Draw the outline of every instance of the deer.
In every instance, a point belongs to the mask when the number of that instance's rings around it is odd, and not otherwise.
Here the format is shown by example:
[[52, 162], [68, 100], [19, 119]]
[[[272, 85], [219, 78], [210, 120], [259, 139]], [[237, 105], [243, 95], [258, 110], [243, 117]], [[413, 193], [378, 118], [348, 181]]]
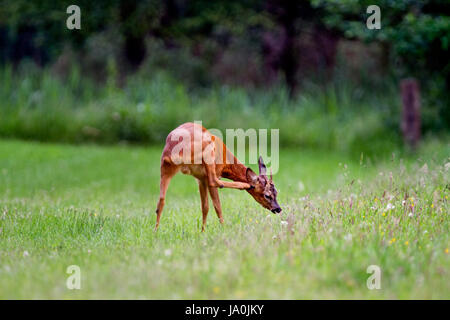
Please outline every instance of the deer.
[[[156, 210], [156, 220], [155, 231], [157, 231], [160, 224], [161, 215], [165, 204], [166, 193], [171, 179], [179, 172], [193, 176], [198, 183], [201, 202], [202, 218], [202, 232], [205, 231], [207, 217], [209, 209], [208, 192], [211, 199], [217, 216], [222, 226], [224, 222], [218, 188], [229, 188], [247, 191], [261, 206], [276, 214], [281, 213], [282, 209], [277, 201], [277, 191], [273, 182], [272, 171], [268, 178], [266, 167], [261, 156], [258, 161], [259, 171], [259, 176], [250, 168], [241, 163], [227, 147], [220, 138], [212, 134], [200, 124], [189, 122], [177, 127], [169, 133], [161, 156], [160, 173], [160, 192]], [[227, 181], [218, 178], [224, 178], [232, 181]]]

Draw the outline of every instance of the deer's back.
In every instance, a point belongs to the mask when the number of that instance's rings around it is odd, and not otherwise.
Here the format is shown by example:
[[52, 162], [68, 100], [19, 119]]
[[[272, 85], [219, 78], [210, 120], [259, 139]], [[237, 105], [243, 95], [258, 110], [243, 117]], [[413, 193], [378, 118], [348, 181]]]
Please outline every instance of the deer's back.
[[221, 139], [213, 135], [205, 128], [198, 124], [189, 122], [183, 124], [171, 131], [167, 137], [165, 147], [162, 156], [162, 161], [174, 165], [179, 166], [182, 173], [189, 174], [201, 179], [206, 176], [206, 171], [204, 167], [204, 162], [209, 163], [216, 163], [216, 171], [220, 177], [221, 165], [223, 161], [222, 151], [226, 149]]

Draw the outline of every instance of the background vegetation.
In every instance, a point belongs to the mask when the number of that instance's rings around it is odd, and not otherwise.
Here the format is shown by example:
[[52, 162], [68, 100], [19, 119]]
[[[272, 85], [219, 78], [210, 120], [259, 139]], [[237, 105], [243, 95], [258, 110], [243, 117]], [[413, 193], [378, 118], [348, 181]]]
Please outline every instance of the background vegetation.
[[366, 9], [370, 1], [322, 1], [316, 0], [296, 2], [278, 0], [256, 1], [154, 1], [78, 1], [82, 13], [81, 30], [68, 30], [65, 26], [67, 1], [17, 1], [1, 4], [0, 15], [0, 73], [1, 85], [0, 136], [66, 142], [106, 142], [161, 143], [168, 132], [181, 122], [201, 119], [207, 128], [261, 127], [282, 128], [281, 141], [284, 146], [332, 148], [351, 151], [358, 155], [362, 151], [375, 154], [401, 147], [399, 79], [413, 76], [419, 79], [422, 90], [422, 128], [425, 134], [447, 136], [449, 121], [449, 75], [448, 46], [450, 30], [449, 7], [445, 1], [378, 1], [382, 14], [382, 29], [368, 30], [365, 23], [368, 16]]
[[[366, 29], [367, 7], [373, 1], [339, 0], [290, 1], [286, 0], [143, 0], [75, 1], [81, 7], [81, 30], [66, 29], [67, 8], [73, 1], [0, 0], [0, 298], [148, 298], [229, 299], [326, 298], [449, 299], [449, 132], [450, 114], [449, 47], [450, 25], [448, 0], [380, 0], [381, 30]], [[220, 190], [226, 224], [221, 227], [211, 209], [206, 233], [200, 233], [201, 211], [197, 185], [192, 177], [177, 175], [170, 185], [159, 231], [153, 232], [159, 188], [160, 153], [167, 134], [179, 124], [200, 119], [206, 128], [253, 128], [280, 129], [280, 171], [273, 175], [283, 215], [274, 215], [259, 206], [245, 191]], [[400, 80], [413, 76], [420, 82], [422, 141], [414, 151], [404, 148], [400, 128], [401, 111]], [[382, 269], [382, 290], [368, 290], [366, 267], [376, 264]], [[67, 266], [80, 265], [82, 276], [81, 291], [66, 288]]]

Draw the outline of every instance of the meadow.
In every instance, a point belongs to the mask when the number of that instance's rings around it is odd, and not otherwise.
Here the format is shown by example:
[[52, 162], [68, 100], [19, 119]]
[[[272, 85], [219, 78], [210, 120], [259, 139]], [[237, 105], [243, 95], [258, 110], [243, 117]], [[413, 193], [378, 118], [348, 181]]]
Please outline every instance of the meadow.
[[[379, 1], [377, 9], [382, 10], [382, 29], [369, 28], [369, 1], [264, 1], [264, 5], [257, 1], [80, 1], [81, 29], [70, 29], [66, 9], [52, 1], [14, 0], [0, 4], [0, 299], [450, 299], [449, 267], [450, 119], [448, 40], [450, 19], [442, 1]], [[207, 129], [279, 130], [279, 154], [275, 154], [271, 138], [270, 155], [279, 157], [279, 171], [273, 176], [283, 214], [275, 215], [261, 207], [246, 191], [219, 190], [225, 223], [221, 226], [211, 204], [206, 231], [201, 233], [201, 206], [197, 183], [192, 177], [179, 174], [170, 183], [159, 231], [154, 230], [159, 193], [160, 157], [167, 134], [182, 123], [200, 121]], [[81, 288], [72, 290], [66, 286], [72, 265], [81, 271]], [[381, 270], [380, 289], [370, 290], [367, 284], [374, 266]], [[404, 138], [413, 135], [419, 140], [417, 149]]]
[[[159, 189], [159, 158], [163, 146], [126, 146], [70, 145], [2, 139], [0, 143], [0, 299], [233, 299], [383, 299], [449, 299], [449, 180], [450, 172], [449, 145], [438, 141], [425, 141], [415, 155], [397, 151], [373, 160], [362, 154], [358, 156], [331, 150], [315, 150], [297, 147], [282, 148], [280, 152], [280, 170], [274, 177], [283, 211], [281, 216], [273, 214], [259, 206], [245, 191], [220, 190], [225, 222], [221, 226], [213, 209], [209, 212], [206, 232], [201, 233], [200, 201], [195, 180], [189, 176], [177, 175], [170, 184], [159, 231], [154, 233], [155, 210]], [[366, 285], [368, 265], [379, 265], [382, 273], [380, 290], [369, 290]], [[66, 268], [77, 264], [81, 270], [81, 290], [68, 290]]]

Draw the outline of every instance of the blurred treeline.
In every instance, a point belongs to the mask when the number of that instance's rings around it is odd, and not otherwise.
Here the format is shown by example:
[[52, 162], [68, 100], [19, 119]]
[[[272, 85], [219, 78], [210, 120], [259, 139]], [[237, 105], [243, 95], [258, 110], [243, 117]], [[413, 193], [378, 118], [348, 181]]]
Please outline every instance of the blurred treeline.
[[[449, 103], [450, 67], [448, 50], [450, 38], [450, 6], [446, 0], [404, 1], [307, 0], [301, 1], [273, 0], [166, 0], [54, 1], [0, 0], [0, 58], [1, 70], [0, 135], [32, 139], [76, 142], [89, 140], [111, 142], [120, 140], [140, 142], [159, 142], [172, 127], [183, 121], [202, 120], [207, 127], [284, 127], [281, 137], [285, 145], [307, 145], [327, 147], [360, 148], [364, 144], [374, 145], [399, 141], [399, 118], [400, 100], [397, 81], [406, 77], [417, 77], [422, 90], [423, 131], [436, 133], [448, 130], [450, 119]], [[66, 25], [66, 7], [76, 3], [81, 9], [81, 30], [67, 30]], [[366, 29], [366, 7], [376, 3], [381, 9], [381, 30]]]

